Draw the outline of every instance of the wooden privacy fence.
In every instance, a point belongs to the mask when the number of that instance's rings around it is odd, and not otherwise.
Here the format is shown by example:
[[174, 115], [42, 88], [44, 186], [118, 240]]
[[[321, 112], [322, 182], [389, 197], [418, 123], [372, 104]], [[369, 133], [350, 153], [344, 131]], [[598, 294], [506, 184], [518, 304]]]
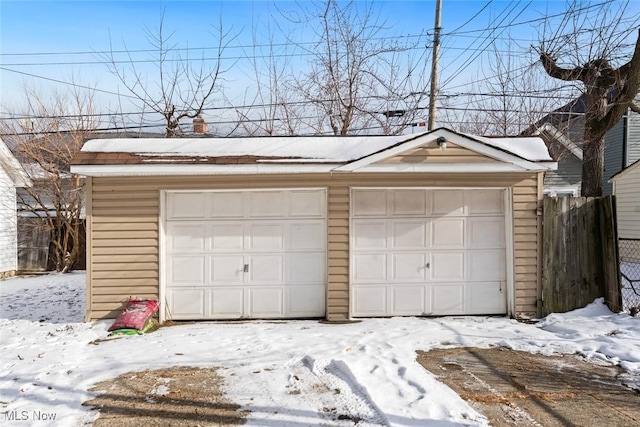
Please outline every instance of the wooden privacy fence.
[[600, 297], [605, 297], [605, 301], [611, 310], [616, 312], [621, 310], [621, 299], [620, 295], [616, 228], [613, 195], [602, 197], [545, 197], [543, 207], [543, 271], [542, 275], [543, 309], [544, 315], [556, 312], [564, 312], [585, 306]]

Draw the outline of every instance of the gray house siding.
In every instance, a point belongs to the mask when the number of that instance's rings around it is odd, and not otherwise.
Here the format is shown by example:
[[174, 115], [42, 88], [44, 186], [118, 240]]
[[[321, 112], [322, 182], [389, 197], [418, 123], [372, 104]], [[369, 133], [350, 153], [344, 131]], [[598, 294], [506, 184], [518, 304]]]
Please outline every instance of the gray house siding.
[[628, 140], [626, 162], [625, 167], [630, 165], [639, 160], [640, 160], [640, 114], [633, 112], [629, 112], [628, 125]]
[[604, 168], [602, 190], [604, 195], [611, 195], [613, 192], [613, 188], [612, 184], [608, 182], [611, 177], [619, 172], [624, 166], [623, 156], [624, 150], [624, 145], [626, 126], [625, 127], [626, 117], [623, 117], [613, 128], [609, 130], [605, 136]]
[[549, 171], [545, 173], [544, 182], [544, 186], [545, 190], [554, 191], [558, 189], [574, 186], [579, 191], [581, 183], [582, 166], [580, 160], [576, 157], [572, 155], [568, 155], [558, 160], [558, 168], [554, 171]]
[[569, 190], [573, 187], [579, 191], [580, 187], [582, 170], [581, 162], [569, 149], [560, 143], [553, 137], [544, 132], [539, 135], [546, 141], [551, 157], [557, 161], [558, 165], [557, 170], [551, 170], [546, 172], [544, 178], [544, 184], [545, 194], [556, 195], [557, 192], [565, 192]]

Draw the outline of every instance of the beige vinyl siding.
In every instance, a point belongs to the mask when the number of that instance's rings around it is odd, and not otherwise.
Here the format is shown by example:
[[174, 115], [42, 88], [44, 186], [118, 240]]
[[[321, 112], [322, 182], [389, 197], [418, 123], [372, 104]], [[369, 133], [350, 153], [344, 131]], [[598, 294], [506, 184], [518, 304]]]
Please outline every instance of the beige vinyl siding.
[[327, 319], [334, 321], [344, 321], [349, 319], [349, 203], [349, 187], [344, 184], [331, 184], [328, 190], [328, 235], [327, 239], [328, 245], [328, 262]]
[[328, 241], [327, 319], [334, 321], [348, 320], [349, 314], [349, 187], [512, 187], [514, 204], [515, 287], [515, 316], [536, 316], [536, 304], [539, 297], [539, 259], [538, 238], [540, 227], [536, 213], [540, 203], [541, 183], [535, 173], [519, 174], [377, 174], [344, 173], [315, 175], [310, 174], [245, 176], [106, 177], [93, 177], [88, 188], [88, 238], [91, 243], [88, 250], [88, 272], [87, 319], [111, 318], [116, 316], [130, 297], [157, 298], [159, 293], [159, 190], [270, 188], [322, 187], [328, 189]]
[[635, 167], [619, 177], [615, 181], [616, 208], [618, 235], [620, 239], [640, 239], [640, 165], [635, 165]]
[[383, 164], [404, 163], [497, 163], [498, 161], [484, 155], [448, 142], [446, 150], [441, 150], [436, 143], [431, 143], [406, 151], [401, 154], [382, 161], [377, 163]]

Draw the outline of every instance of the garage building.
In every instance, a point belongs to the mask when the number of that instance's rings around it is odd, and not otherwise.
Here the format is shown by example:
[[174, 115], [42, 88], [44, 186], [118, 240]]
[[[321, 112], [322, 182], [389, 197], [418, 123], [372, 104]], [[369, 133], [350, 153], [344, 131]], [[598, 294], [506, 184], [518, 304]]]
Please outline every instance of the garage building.
[[442, 128], [427, 133], [393, 136], [208, 138], [154, 139], [100, 139], [88, 141], [73, 160], [72, 172], [87, 176], [87, 320], [115, 317], [130, 297], [159, 298], [161, 320], [325, 318], [333, 322], [365, 317], [504, 314], [522, 318], [539, 316], [542, 174], [555, 166], [541, 138], [490, 138], [467, 135]]

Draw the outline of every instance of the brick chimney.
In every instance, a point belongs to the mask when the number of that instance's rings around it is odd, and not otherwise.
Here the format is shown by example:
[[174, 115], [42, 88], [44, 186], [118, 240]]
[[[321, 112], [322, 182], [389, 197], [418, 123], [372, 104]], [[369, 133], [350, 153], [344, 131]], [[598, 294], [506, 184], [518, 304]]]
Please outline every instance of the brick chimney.
[[193, 129], [194, 133], [206, 133], [208, 129], [208, 127], [205, 121], [201, 116], [197, 116], [197, 117], [193, 119]]

